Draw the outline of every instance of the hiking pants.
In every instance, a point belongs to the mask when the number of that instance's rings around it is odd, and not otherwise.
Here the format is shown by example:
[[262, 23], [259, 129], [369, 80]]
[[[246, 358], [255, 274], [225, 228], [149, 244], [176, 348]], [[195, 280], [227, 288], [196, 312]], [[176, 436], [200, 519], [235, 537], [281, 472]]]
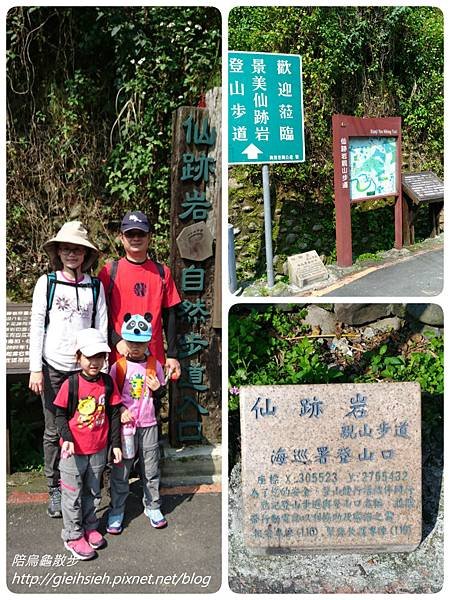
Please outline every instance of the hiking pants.
[[[143, 504], [145, 509], [158, 509], [161, 505], [159, 490], [160, 478], [160, 470], [159, 466], [160, 456], [160, 450], [158, 440], [158, 425], [147, 427], [137, 428], [134, 438], [136, 453], [139, 459], [139, 463], [140, 477], [143, 488]], [[110, 481], [111, 500], [110, 509], [110, 515], [115, 516], [125, 513], [125, 506], [129, 491], [129, 477], [135, 458], [130, 459], [122, 459], [121, 463], [112, 465]]]
[[107, 455], [107, 447], [100, 452], [89, 455], [74, 455], [66, 459], [60, 460], [63, 527], [61, 536], [64, 541], [75, 540], [81, 538], [85, 530], [93, 530], [98, 528], [99, 524], [96, 512], [101, 500], [101, 476], [106, 463]]
[[59, 437], [56, 426], [55, 415], [55, 409], [53, 402], [62, 384], [74, 371], [60, 371], [43, 361], [42, 369], [44, 378], [44, 388], [41, 396], [42, 400], [44, 420], [43, 450], [44, 452], [44, 473], [47, 480], [47, 484], [48, 488], [59, 487], [60, 474], [59, 469], [60, 448], [59, 443]]

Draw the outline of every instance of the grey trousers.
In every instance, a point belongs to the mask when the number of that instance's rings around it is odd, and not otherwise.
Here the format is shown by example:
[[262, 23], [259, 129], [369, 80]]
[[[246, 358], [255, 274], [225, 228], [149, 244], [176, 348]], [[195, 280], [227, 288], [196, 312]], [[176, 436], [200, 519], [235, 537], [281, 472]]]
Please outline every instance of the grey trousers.
[[61, 536], [64, 541], [75, 540], [81, 538], [85, 530], [93, 530], [98, 528], [99, 522], [96, 512], [101, 500], [101, 479], [107, 458], [107, 448], [93, 455], [74, 455], [66, 459], [61, 459], [60, 463], [61, 481], [63, 528]]
[[56, 369], [44, 362], [42, 370], [44, 377], [44, 389], [41, 397], [43, 406], [44, 424], [43, 446], [44, 456], [44, 473], [47, 480], [47, 484], [48, 488], [59, 487], [60, 474], [58, 465], [60, 456], [59, 436], [57, 432], [53, 402], [62, 384], [69, 376], [74, 371], [63, 372]]
[[[160, 478], [160, 470], [159, 466], [160, 456], [160, 450], [158, 440], [158, 425], [142, 428], [137, 428], [134, 439], [137, 450], [136, 454], [139, 459], [140, 476], [143, 488], [143, 504], [145, 509], [158, 509], [161, 505], [159, 490]], [[129, 476], [135, 458], [131, 459], [122, 459], [121, 463], [112, 465], [110, 480], [111, 501], [110, 508], [110, 515], [115, 516], [125, 513], [125, 506], [129, 491]]]

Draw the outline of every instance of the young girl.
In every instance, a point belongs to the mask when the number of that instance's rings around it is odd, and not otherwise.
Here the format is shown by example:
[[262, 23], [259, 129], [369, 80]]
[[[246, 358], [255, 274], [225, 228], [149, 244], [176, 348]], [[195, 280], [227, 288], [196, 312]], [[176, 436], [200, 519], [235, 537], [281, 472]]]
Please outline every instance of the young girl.
[[101, 548], [106, 542], [97, 529], [99, 522], [95, 512], [101, 500], [101, 477], [107, 461], [108, 442], [110, 439], [115, 464], [122, 460], [120, 445], [120, 395], [111, 377], [105, 373], [101, 372], [110, 349], [106, 342], [106, 337], [96, 329], [88, 328], [77, 333], [77, 360], [82, 372], [71, 375], [62, 385], [55, 399], [57, 429], [61, 437], [61, 458], [60, 462], [63, 528], [61, 535], [65, 546], [79, 560], [87, 560], [96, 556], [95, 549]]
[[99, 251], [88, 239], [86, 230], [79, 221], [66, 222], [58, 233], [43, 246], [49, 256], [55, 272], [40, 277], [35, 287], [33, 298], [30, 334], [30, 375], [29, 386], [32, 391], [42, 396], [45, 427], [43, 443], [44, 453], [44, 470], [50, 495], [47, 513], [50, 517], [61, 517], [61, 500], [59, 484], [59, 437], [56, 429], [54, 399], [63, 381], [72, 373], [79, 369], [79, 365], [75, 362], [73, 349], [77, 332], [88, 327], [94, 327], [107, 335], [107, 310], [103, 287], [99, 280], [86, 274], [98, 257]]
[[144, 511], [153, 527], [160, 528], [167, 526], [167, 522], [160, 509], [161, 505], [159, 490], [160, 475], [159, 464], [160, 454], [158, 436], [157, 411], [160, 400], [166, 393], [163, 368], [160, 363], [151, 355], [147, 355], [148, 344], [152, 337], [151, 314], [147, 312], [144, 317], [140, 315], [131, 315], [127, 313], [121, 331], [121, 337], [126, 341], [128, 349], [127, 356], [120, 359], [112, 366], [110, 374], [115, 381], [120, 392], [122, 401], [121, 416], [122, 427], [131, 427], [133, 436], [131, 442], [135, 451], [123, 458], [122, 463], [113, 465], [110, 479], [111, 501], [107, 527], [107, 532], [113, 534], [121, 534], [126, 502], [129, 491], [129, 477], [135, 454], [139, 457], [140, 474], [143, 487], [143, 497]]

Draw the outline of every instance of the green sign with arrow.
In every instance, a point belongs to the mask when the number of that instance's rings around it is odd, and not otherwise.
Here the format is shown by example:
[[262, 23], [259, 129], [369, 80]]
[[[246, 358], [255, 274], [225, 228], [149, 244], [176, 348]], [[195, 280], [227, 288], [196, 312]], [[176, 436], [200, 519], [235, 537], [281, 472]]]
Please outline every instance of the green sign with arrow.
[[230, 164], [275, 163], [304, 162], [304, 133], [301, 55], [243, 52], [228, 52], [228, 140]]

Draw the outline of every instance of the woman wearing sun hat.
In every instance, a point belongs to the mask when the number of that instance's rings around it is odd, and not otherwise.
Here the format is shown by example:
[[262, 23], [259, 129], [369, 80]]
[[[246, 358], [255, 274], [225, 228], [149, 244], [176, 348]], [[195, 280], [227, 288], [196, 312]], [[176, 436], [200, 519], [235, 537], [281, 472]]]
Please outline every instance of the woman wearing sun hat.
[[61, 517], [61, 507], [59, 461], [60, 450], [53, 401], [63, 381], [72, 373], [79, 370], [75, 355], [75, 343], [77, 332], [93, 326], [107, 336], [107, 311], [103, 286], [99, 281], [91, 277], [88, 272], [99, 256], [99, 250], [89, 241], [87, 232], [80, 221], [71, 221], [64, 224], [55, 236], [44, 244], [43, 248], [48, 255], [54, 272], [40, 277], [34, 289], [30, 330], [30, 389], [42, 397], [45, 425], [43, 444], [44, 450], [44, 469], [50, 496], [47, 513], [51, 517]]

